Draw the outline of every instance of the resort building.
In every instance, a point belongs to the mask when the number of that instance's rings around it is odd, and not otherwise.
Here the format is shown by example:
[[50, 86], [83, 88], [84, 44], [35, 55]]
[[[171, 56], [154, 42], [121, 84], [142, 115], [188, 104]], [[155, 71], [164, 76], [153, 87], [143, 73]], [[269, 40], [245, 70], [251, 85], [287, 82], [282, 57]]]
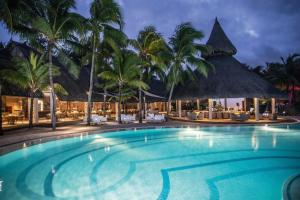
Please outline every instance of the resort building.
[[[192, 120], [208, 120], [225, 119], [246, 120], [252, 116], [255, 120], [259, 120], [263, 117], [270, 119], [276, 119], [276, 99], [285, 99], [288, 97], [261, 77], [250, 71], [233, 56], [238, 52], [235, 47], [226, 35], [217, 19], [216, 20], [207, 44], [211, 49], [210, 53], [202, 56], [209, 62], [214, 65], [214, 69], [210, 71], [207, 78], [195, 71], [196, 80], [189, 80], [182, 84], [177, 86], [174, 91], [171, 116], [177, 119], [182, 118]], [[57, 114], [58, 122], [74, 121], [81, 120], [86, 116], [87, 110], [87, 92], [89, 87], [90, 67], [86, 65], [80, 69], [79, 77], [77, 79], [68, 72], [67, 66], [62, 65], [58, 58], [54, 58], [53, 63], [60, 68], [60, 75], [54, 78], [54, 82], [62, 85], [68, 94], [57, 94]], [[2, 94], [3, 110], [3, 119], [4, 127], [9, 126], [21, 125], [28, 123], [28, 111], [30, 107], [28, 99], [29, 95], [28, 91], [23, 91], [20, 87], [5, 83]], [[149, 91], [144, 91], [143, 95], [144, 104], [143, 102], [144, 118], [150, 113], [157, 114], [166, 114], [168, 93], [166, 86], [161, 80], [151, 80]], [[108, 119], [114, 120], [117, 117], [118, 107], [113, 94], [104, 93], [103, 89], [98, 87], [101, 80], [96, 79], [92, 98], [93, 106], [92, 114], [107, 115]], [[50, 123], [50, 100], [48, 91], [41, 91], [36, 94], [34, 102], [34, 123]], [[38, 52], [24, 43], [20, 43], [11, 41], [3, 53], [12, 58], [16, 56], [24, 57], [28, 56], [31, 52]], [[138, 110], [137, 99], [133, 98], [122, 105], [122, 112], [137, 114]], [[260, 100], [268, 102], [270, 106], [263, 110], [259, 110], [259, 104]]]
[[[210, 71], [207, 78], [195, 71], [196, 77], [197, 77], [195, 81], [189, 81], [176, 88], [173, 99], [176, 101], [178, 117], [180, 118], [188, 114], [182, 112], [182, 107], [193, 102], [197, 110], [198, 116], [188, 116], [191, 118], [196, 118], [200, 119], [207, 118], [211, 120], [214, 119], [227, 119], [235, 117], [241, 120], [250, 116], [242, 115], [245, 113], [252, 113], [256, 120], [266, 117], [272, 119], [276, 119], [276, 99], [286, 99], [287, 95], [284, 94], [277, 89], [268, 82], [258, 75], [250, 71], [233, 56], [237, 53], [237, 50], [225, 33], [217, 19], [216, 19], [210, 36], [206, 44], [211, 48], [210, 52], [203, 56], [208, 62], [214, 65], [214, 70]], [[267, 109], [259, 111], [259, 104], [260, 100], [269, 101], [270, 105]], [[207, 110], [199, 115], [202, 109]], [[236, 114], [238, 116], [231, 116]]]

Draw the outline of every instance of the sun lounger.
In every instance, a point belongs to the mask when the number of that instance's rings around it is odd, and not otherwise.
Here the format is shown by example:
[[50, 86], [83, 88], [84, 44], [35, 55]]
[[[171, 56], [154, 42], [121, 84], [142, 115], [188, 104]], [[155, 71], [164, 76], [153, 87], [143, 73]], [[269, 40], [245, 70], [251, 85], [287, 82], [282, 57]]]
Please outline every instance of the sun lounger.
[[148, 114], [146, 117], [146, 121], [149, 122], [164, 122], [166, 120], [164, 114], [158, 115], [160, 114], [156, 115], [152, 114]]
[[130, 123], [135, 121], [136, 119], [136, 114], [131, 115], [127, 114], [121, 114], [121, 121], [124, 123]]
[[[91, 124], [97, 124], [97, 125], [101, 124], [105, 122], [107, 122], [107, 118], [106, 116], [102, 116], [94, 114], [92, 114], [91, 117]], [[87, 122], [87, 118], [85, 117], [83, 121], [86, 122]]]

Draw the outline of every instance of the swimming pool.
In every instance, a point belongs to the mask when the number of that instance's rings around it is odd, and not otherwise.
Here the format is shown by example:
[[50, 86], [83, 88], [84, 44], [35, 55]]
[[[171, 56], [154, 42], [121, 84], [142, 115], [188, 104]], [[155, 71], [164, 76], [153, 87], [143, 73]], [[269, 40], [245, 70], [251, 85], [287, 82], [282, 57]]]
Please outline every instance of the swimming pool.
[[163, 128], [123, 131], [90, 135], [84, 134], [77, 137], [59, 140], [24, 148], [0, 157], [0, 176], [1, 186], [0, 199], [10, 200], [77, 199], [124, 199], [128, 200], [139, 199], [145, 200], [150, 199], [218, 199], [231, 200], [235, 199], [252, 200], [281, 199], [283, 183], [290, 177], [300, 173], [300, 125], [283, 125], [281, 126], [237, 126], [186, 128]]

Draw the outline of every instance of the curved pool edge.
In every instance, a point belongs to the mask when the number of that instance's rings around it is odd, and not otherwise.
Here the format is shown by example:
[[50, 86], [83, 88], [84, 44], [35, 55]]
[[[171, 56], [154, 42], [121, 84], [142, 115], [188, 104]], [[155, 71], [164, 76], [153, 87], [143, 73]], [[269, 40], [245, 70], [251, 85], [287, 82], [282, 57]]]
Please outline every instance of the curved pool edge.
[[294, 175], [289, 178], [288, 178], [283, 187], [283, 200], [296, 200], [300, 199], [300, 174], [295, 174], [297, 175]]
[[100, 126], [98, 130], [84, 131], [73, 133], [72, 132], [58, 135], [44, 136], [32, 139], [27, 139], [15, 142], [5, 144], [0, 146], [0, 156], [11, 153], [18, 150], [32, 146], [41, 144], [53, 141], [64, 139], [78, 137], [82, 135], [84, 136], [89, 135], [101, 134], [113, 132], [127, 131], [132, 130], [157, 129], [166, 128], [189, 128], [212, 127], [223, 127], [254, 126], [258, 126], [258, 127], [267, 125], [274, 126], [291, 125], [295, 125], [300, 124], [300, 120], [294, 119], [294, 122], [285, 123], [281, 123], [273, 124], [275, 123], [267, 124], [269, 123], [261, 124], [201, 124], [197, 123], [191, 124], [177, 124], [170, 125], [162, 124], [146, 124], [139, 126], [119, 127], [115, 127], [104, 129], [102, 130]]

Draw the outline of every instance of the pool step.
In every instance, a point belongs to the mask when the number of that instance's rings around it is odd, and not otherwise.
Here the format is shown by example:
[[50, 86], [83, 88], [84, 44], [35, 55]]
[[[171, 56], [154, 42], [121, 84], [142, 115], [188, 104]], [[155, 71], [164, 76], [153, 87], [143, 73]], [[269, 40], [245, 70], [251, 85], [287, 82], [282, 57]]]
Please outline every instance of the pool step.
[[286, 200], [300, 200], [300, 174], [296, 175], [295, 175], [289, 178], [286, 182], [283, 189], [283, 199]]

